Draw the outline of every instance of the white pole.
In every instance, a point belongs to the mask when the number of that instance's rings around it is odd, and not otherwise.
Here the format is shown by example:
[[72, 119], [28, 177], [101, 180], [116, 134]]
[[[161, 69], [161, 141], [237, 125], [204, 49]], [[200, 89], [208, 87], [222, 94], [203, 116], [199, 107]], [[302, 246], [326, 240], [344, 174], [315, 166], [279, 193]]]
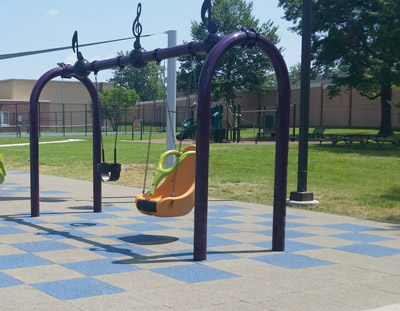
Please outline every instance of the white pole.
[[[171, 150], [175, 149], [176, 123], [176, 62], [176, 58], [169, 58], [167, 64], [167, 108], [168, 110], [166, 114], [167, 118], [167, 136], [166, 149]], [[177, 30], [167, 30], [168, 36], [168, 47], [172, 47], [177, 45]], [[167, 167], [171, 167], [174, 162], [174, 157], [170, 156], [167, 160]]]

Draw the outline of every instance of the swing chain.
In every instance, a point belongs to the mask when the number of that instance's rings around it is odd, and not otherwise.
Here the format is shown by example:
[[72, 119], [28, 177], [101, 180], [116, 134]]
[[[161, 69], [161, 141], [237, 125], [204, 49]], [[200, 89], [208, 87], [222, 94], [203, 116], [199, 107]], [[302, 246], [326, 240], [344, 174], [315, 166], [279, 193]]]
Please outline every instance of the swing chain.
[[[103, 135], [101, 135], [101, 140], [102, 156], [102, 162], [105, 163], [105, 153], [104, 148]], [[94, 73], [95, 80], [95, 84], [96, 90], [98, 93], [98, 73], [96, 70]], [[101, 100], [99, 99], [98, 99], [99, 101]], [[100, 106], [101, 108], [101, 105]]]
[[152, 135], [153, 122], [155, 121], [155, 117], [156, 103], [154, 103], [154, 108], [152, 113], [152, 117], [150, 125], [150, 130], [148, 143], [147, 150], [146, 164], [145, 166], [144, 181], [143, 186], [142, 193], [145, 193], [146, 188], [146, 184], [148, 169], [149, 164], [150, 150]]

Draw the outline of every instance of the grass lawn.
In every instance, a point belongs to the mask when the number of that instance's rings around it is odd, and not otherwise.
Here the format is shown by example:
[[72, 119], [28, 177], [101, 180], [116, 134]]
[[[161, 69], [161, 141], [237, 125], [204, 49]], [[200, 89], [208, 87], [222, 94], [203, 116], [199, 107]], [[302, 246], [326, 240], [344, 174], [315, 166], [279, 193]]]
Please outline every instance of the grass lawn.
[[[400, 158], [400, 149], [396, 149], [391, 145], [385, 145], [383, 150], [377, 150], [373, 144], [365, 149], [355, 144], [350, 150], [342, 145], [333, 146], [327, 143], [321, 145], [310, 143], [309, 152], [308, 190], [313, 192], [315, 197], [321, 204], [315, 210], [385, 221], [400, 223], [400, 180], [399, 176]], [[273, 180], [275, 149], [274, 144], [210, 144], [210, 172], [209, 193], [210, 197], [229, 199], [266, 204], [272, 204], [273, 194]], [[91, 180], [92, 176], [92, 142], [91, 138], [76, 137], [85, 141], [60, 144], [40, 145], [40, 173]], [[143, 186], [147, 147], [146, 136], [142, 142], [130, 141], [130, 135], [119, 136], [118, 149], [118, 162], [122, 163], [121, 177], [117, 184], [139, 187]], [[0, 148], [0, 152], [3, 156], [8, 168], [29, 171], [29, 146]], [[289, 150], [288, 193], [297, 189], [297, 143], [292, 143]], [[154, 167], [159, 156], [165, 149], [164, 144], [151, 143], [149, 174], [147, 178], [147, 188], [152, 183]], [[114, 136], [105, 136], [106, 161], [112, 162]], [[0, 145], [5, 144], [26, 142], [28, 139], [0, 139]], [[42, 138], [41, 141], [62, 140], [62, 138]], [[158, 133], [154, 138], [161, 137]]]

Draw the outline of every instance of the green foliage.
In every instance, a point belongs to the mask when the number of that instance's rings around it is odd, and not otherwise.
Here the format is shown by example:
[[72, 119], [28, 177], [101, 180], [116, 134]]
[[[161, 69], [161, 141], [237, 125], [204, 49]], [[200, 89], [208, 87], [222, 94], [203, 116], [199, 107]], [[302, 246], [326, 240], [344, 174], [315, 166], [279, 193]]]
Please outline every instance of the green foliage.
[[[275, 80], [271, 79], [272, 67], [268, 60], [262, 52], [256, 49], [252, 49], [234, 48], [227, 52], [222, 58], [218, 64], [213, 82], [213, 99], [218, 100], [223, 99], [229, 104], [233, 103], [236, 96], [236, 92], [245, 90], [250, 91], [261, 91], [270, 84], [274, 84]], [[212, 17], [218, 28], [218, 31], [224, 34], [229, 34], [240, 30], [244, 27], [250, 29], [252, 28], [275, 43], [280, 42], [276, 33], [277, 29], [270, 20], [262, 24], [252, 15], [253, 3], [252, 1], [247, 2], [243, 0], [215, 0], [213, 4], [213, 13]], [[190, 56], [180, 58], [181, 66], [178, 75], [178, 89], [188, 94], [196, 93], [196, 83], [200, 73], [202, 64], [207, 56], [203, 54], [199, 54], [194, 58]], [[207, 33], [206, 25], [202, 22], [193, 21], [191, 29], [192, 40], [202, 40], [206, 37]]]
[[139, 97], [135, 90], [128, 89], [122, 86], [122, 87], [100, 90], [99, 95], [102, 110], [102, 114], [103, 118], [107, 118], [110, 122], [113, 130], [115, 131], [118, 124], [122, 115], [125, 115], [127, 110], [139, 100]]
[[290, 66], [289, 71], [289, 76], [291, 84], [293, 84], [297, 82], [300, 78], [301, 70], [301, 63], [298, 62], [298, 63], [292, 66]]
[[[144, 68], [135, 68], [131, 66], [124, 67], [123, 69], [118, 69], [113, 71], [113, 77], [109, 81], [114, 83], [114, 84], [123, 86], [129, 89], [135, 90], [138, 95], [140, 101], [148, 101], [158, 99], [163, 99], [165, 91], [164, 90], [163, 83], [160, 77], [162, 76], [165, 70], [164, 66], [160, 66], [153, 62], [149, 62]], [[120, 51], [119, 56], [124, 55], [124, 53]], [[125, 55], [129, 55], [129, 52], [126, 52]]]
[[[338, 94], [340, 86], [346, 86], [356, 88], [363, 95], [371, 99], [381, 97], [382, 113], [380, 133], [385, 134], [392, 134], [392, 130], [390, 114], [391, 89], [396, 85], [400, 85], [400, 21], [399, 17], [400, 5], [399, 0], [320, 0], [312, 2], [312, 49], [314, 69], [319, 73], [329, 75], [332, 79], [333, 84], [330, 89], [332, 95]], [[280, 6], [284, 7], [286, 19], [294, 22], [294, 31], [301, 33], [301, 14], [302, 0], [279, 0]]]

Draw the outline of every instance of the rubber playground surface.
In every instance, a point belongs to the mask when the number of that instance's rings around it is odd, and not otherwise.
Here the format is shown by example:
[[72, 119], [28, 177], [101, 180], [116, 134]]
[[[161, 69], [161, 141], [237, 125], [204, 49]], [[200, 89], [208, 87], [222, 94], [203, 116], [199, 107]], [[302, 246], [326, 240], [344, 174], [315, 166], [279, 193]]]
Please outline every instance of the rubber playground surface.
[[103, 183], [103, 213], [92, 213], [92, 183], [85, 181], [41, 175], [41, 217], [30, 218], [30, 196], [29, 173], [9, 170], [5, 181], [0, 187], [0, 310], [240, 310], [400, 310], [400, 225], [287, 208], [286, 252], [271, 252], [272, 218], [272, 207], [224, 200], [209, 199], [208, 254], [206, 261], [196, 262], [192, 261], [193, 243], [193, 212], [181, 218], [158, 218], [141, 214], [134, 205], [134, 196], [141, 190]]

